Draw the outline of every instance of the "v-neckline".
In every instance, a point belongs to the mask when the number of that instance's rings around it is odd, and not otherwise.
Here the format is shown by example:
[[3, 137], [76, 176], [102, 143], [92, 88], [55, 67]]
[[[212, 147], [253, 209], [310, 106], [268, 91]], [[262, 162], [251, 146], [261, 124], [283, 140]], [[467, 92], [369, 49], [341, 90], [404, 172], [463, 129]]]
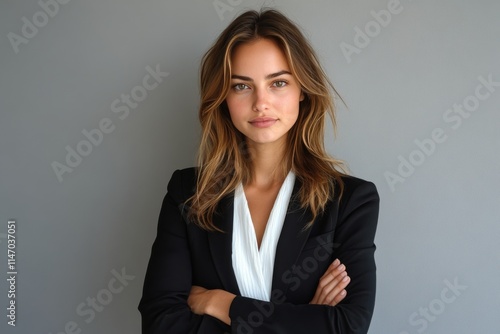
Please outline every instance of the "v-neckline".
[[235, 191], [233, 213], [232, 265], [239, 288], [243, 296], [264, 300], [269, 300], [272, 283], [278, 240], [279, 240], [290, 202], [294, 187], [295, 179], [295, 175], [291, 171], [281, 186], [270, 213], [263, 235], [260, 247], [258, 245], [254, 226], [252, 221], [248, 204], [244, 190], [240, 183]]
[[248, 221], [251, 225], [252, 234], [252, 238], [253, 242], [257, 249], [257, 252], [260, 257], [262, 247], [268, 243], [266, 237], [267, 233], [270, 228], [269, 225], [273, 223], [277, 219], [274, 219], [277, 204], [283, 201], [282, 200], [284, 189], [291, 176], [292, 172], [290, 171], [285, 178], [282, 183], [278, 191], [277, 195], [275, 199], [268, 218], [266, 222], [260, 245], [257, 240], [257, 234], [255, 229], [255, 225], [252, 218], [246, 194], [243, 185], [240, 185], [241, 189], [240, 188], [241, 193], [244, 203], [244, 207], [245, 215], [247, 215]]

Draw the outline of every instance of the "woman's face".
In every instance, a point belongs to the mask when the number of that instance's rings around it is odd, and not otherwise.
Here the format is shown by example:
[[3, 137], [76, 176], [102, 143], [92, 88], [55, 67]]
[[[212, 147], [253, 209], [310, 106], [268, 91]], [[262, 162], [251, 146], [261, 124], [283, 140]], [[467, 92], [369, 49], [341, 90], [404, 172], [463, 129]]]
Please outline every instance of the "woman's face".
[[234, 51], [231, 59], [232, 69], [231, 88], [226, 98], [231, 119], [235, 127], [246, 136], [249, 145], [254, 145], [276, 143], [281, 144], [285, 142], [287, 133], [297, 120], [299, 111], [299, 103], [303, 98], [300, 85], [291, 73], [285, 56], [273, 41], [266, 39], [258, 39], [258, 40], [238, 46]]

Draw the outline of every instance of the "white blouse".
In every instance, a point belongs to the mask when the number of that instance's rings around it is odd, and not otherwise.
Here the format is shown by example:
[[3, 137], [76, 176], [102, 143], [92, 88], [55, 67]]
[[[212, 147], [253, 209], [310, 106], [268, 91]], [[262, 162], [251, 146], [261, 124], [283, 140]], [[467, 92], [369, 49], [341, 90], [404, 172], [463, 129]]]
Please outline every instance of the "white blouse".
[[278, 194], [269, 217], [259, 249], [255, 232], [248, 205], [243, 188], [241, 184], [235, 189], [234, 200], [233, 226], [232, 247], [232, 263], [238, 286], [242, 296], [270, 302], [273, 269], [277, 244], [286, 214], [293, 189], [295, 180], [295, 175], [291, 170], [283, 182]]

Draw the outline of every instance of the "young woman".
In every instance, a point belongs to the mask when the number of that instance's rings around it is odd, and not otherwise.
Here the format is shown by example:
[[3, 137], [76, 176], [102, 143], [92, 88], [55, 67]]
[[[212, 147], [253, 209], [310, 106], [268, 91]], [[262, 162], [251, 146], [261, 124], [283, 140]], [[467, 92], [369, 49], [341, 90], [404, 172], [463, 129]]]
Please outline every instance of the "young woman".
[[202, 333], [367, 333], [372, 315], [375, 297], [374, 239], [378, 215], [379, 197], [373, 183], [343, 174], [340, 162], [328, 156], [324, 147], [324, 124], [327, 113], [335, 121], [332, 95], [334, 91], [309, 44], [295, 24], [274, 9], [260, 12], [249, 11], [240, 15], [225, 29], [203, 58], [201, 68], [201, 102], [199, 114], [202, 130], [198, 167], [174, 171], [160, 214], [156, 239], [153, 245], [140, 305], [143, 333], [167, 334]]

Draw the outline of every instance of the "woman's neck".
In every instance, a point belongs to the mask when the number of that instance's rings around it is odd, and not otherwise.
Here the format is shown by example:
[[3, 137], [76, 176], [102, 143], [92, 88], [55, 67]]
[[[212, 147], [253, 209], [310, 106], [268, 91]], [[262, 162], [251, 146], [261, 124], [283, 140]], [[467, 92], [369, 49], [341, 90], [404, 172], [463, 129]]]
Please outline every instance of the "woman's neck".
[[283, 164], [287, 163], [285, 157], [285, 143], [254, 144], [249, 145], [249, 151], [252, 164], [252, 177], [249, 183], [249, 185], [261, 188], [267, 188], [282, 183], [286, 176], [288, 171], [284, 174], [285, 169], [283, 168]]

